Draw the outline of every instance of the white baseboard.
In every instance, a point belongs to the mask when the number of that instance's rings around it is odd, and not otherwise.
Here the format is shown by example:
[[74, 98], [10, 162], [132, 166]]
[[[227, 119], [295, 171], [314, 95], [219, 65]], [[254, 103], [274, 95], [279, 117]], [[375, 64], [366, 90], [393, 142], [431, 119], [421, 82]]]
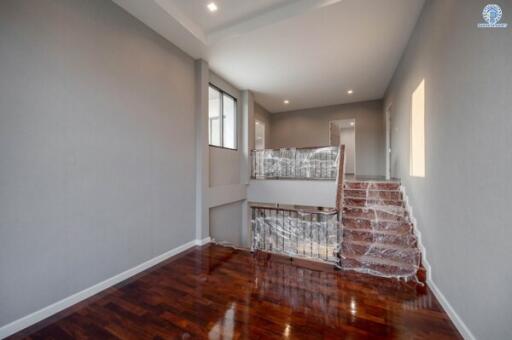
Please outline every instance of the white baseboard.
[[474, 340], [476, 339], [467, 326], [453, 308], [432, 279], [432, 271], [430, 263], [428, 262], [426, 249], [422, 242], [421, 233], [418, 227], [417, 221], [414, 217], [412, 207], [409, 202], [409, 199], [405, 191], [405, 187], [401, 186], [401, 190], [403, 195], [403, 199], [405, 203], [405, 207], [409, 214], [410, 219], [414, 229], [414, 234], [416, 235], [418, 242], [418, 248], [420, 249], [422, 256], [422, 263], [427, 272], [427, 284], [457, 329], [466, 340]]
[[476, 337], [472, 333], [467, 326], [453, 308], [446, 298], [439, 289], [432, 279], [428, 279], [427, 282], [428, 286], [434, 294], [437, 299], [444, 309], [457, 329], [461, 334], [464, 339], [469, 340], [476, 340]]
[[408, 197], [404, 186], [402, 185], [400, 188], [403, 196], [403, 200], [405, 204], [405, 208], [409, 215], [410, 221], [413, 226], [413, 231], [417, 239], [418, 245], [419, 250], [420, 248], [422, 259], [422, 263], [427, 272], [427, 280], [431, 280], [431, 266], [429, 262], [427, 257], [427, 253], [426, 249], [423, 244], [421, 231], [419, 229], [417, 221], [414, 217], [413, 209], [409, 202], [409, 198]]
[[196, 244], [197, 246], [201, 246], [211, 242], [211, 237], [207, 237], [205, 238], [200, 240], [196, 240]]
[[[211, 237], [194, 240], [182, 245], [119, 274], [95, 285], [70, 296], [42, 309], [12, 322], [0, 328], [0, 340], [13, 334], [53, 315], [98, 293], [131, 277], [157, 264], [194, 246], [201, 246], [211, 242]], [[455, 325], [464, 338], [472, 340], [476, 339], [474, 336], [458, 315], [432, 280], [430, 276], [430, 265], [428, 269], [429, 278], [427, 280], [428, 285]]]
[[195, 246], [200, 246], [210, 242], [210, 237], [194, 240], [190, 241], [169, 251], [121, 273], [83, 290], [26, 316], [12, 322], [4, 326], [0, 327], [0, 339], [2, 339], [39, 322], [96, 294], [129, 278], [167, 259]]

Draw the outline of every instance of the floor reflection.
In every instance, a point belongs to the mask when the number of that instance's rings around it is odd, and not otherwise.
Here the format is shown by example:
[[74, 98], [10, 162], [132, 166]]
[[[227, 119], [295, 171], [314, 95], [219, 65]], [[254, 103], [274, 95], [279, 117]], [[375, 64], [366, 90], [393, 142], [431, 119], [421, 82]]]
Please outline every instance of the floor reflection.
[[353, 339], [382, 338], [404, 339], [419, 338], [461, 338], [428, 289], [421, 289], [413, 284], [359, 274], [300, 266], [286, 258], [261, 254], [254, 255], [250, 252], [214, 245], [194, 249], [108, 290], [22, 332], [11, 338], [54, 339], [230, 339]]
[[[284, 258], [265, 255], [248, 255], [242, 251], [225, 248], [225, 255], [218, 254], [217, 246], [212, 246], [212, 250], [217, 256], [210, 256], [209, 274], [214, 276], [218, 274], [235, 274], [231, 271], [242, 270], [239, 274], [253, 279], [240, 282], [241, 286], [236, 288], [244, 295], [233, 295], [233, 301], [243, 301], [244, 305], [236, 305], [236, 318], [244, 321], [239, 325], [235, 325], [234, 335], [251, 334], [246, 332], [264, 325], [264, 329], [274, 336], [278, 334], [284, 338], [295, 337], [299, 334], [325, 336], [339, 332], [356, 335], [375, 335], [393, 338], [407, 338], [415, 334], [414, 327], [410, 327], [411, 320], [421, 325], [423, 321], [418, 321], [418, 316], [409, 314], [416, 311], [440, 313], [439, 306], [427, 289], [419, 287], [414, 283], [374, 277], [358, 273], [314, 270], [297, 266]], [[438, 325], [444, 337], [454, 330], [447, 320], [438, 319], [432, 323]], [[213, 326], [217, 337], [220, 327], [225, 323], [226, 314]], [[228, 328], [227, 333], [233, 335], [233, 330]], [[243, 270], [239, 266], [243, 263]]]
[[234, 334], [234, 330], [235, 314], [236, 303], [232, 303], [225, 313], [223, 317], [218, 321], [214, 325], [208, 333], [208, 337], [211, 339], [223, 339], [227, 338], [229, 339], [233, 338]]

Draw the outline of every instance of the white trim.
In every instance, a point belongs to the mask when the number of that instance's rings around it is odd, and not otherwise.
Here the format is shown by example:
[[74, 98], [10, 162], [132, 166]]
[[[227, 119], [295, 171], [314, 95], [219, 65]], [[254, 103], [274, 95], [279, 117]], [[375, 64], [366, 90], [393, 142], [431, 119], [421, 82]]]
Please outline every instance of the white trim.
[[207, 237], [201, 240], [195, 240], [195, 245], [200, 246], [202, 246], [211, 242], [211, 237]]
[[[137, 274], [167, 259], [195, 246], [201, 246], [211, 242], [211, 237], [194, 240], [177, 247], [169, 251], [97, 284], [61, 300], [53, 304], [10, 323], [0, 328], [0, 338], [2, 339], [7, 337], [76, 304]], [[426, 260], [424, 247], [421, 244], [420, 236], [417, 235], [425, 266], [427, 270], [427, 283], [434, 294], [447, 313], [450, 318], [464, 338], [472, 340], [476, 339], [469, 329], [458, 315], [431, 278], [431, 273], [430, 266]], [[408, 207], [408, 201], [404, 190], [404, 200]], [[410, 214], [413, 211], [409, 210]]]
[[404, 204], [405, 204], [405, 209], [408, 213], [410, 221], [413, 227], [413, 231], [417, 239], [418, 245], [419, 250], [420, 248], [422, 259], [422, 263], [425, 268], [427, 272], [427, 281], [431, 279], [431, 266], [427, 258], [427, 252], [423, 244], [422, 239], [422, 235], [418, 227], [417, 221], [414, 217], [412, 206], [410, 205], [408, 196], [403, 185], [400, 185], [400, 191], [402, 192]]
[[446, 298], [442, 293], [435, 283], [431, 278], [427, 278], [427, 284], [453, 323], [464, 339], [469, 340], [476, 340], [476, 338], [467, 326], [453, 308]]
[[92, 286], [74, 294], [52, 304], [28, 315], [14, 321], [0, 328], [0, 339], [5, 338], [61, 311], [86, 299], [139, 273], [195, 246], [200, 246], [210, 242], [210, 236], [201, 240], [199, 239], [190, 241], [167, 252], [114, 276]]
[[405, 208], [409, 214], [410, 221], [413, 226], [413, 231], [417, 238], [418, 246], [422, 255], [422, 262], [427, 272], [427, 285], [431, 290], [459, 332], [460, 332], [464, 339], [471, 340], [475, 340], [476, 338], [451, 305], [435, 283], [432, 278], [432, 271], [431, 266], [426, 257], [426, 250], [422, 242], [421, 235], [417, 222], [413, 215], [413, 211], [411, 206], [409, 203], [409, 199], [404, 188], [403, 184], [400, 188], [405, 204]]
[[385, 144], [386, 150], [385, 148], [386, 164], [386, 175], [385, 173], [386, 180], [390, 180], [391, 178], [391, 123], [391, 114], [392, 102], [391, 104], [390, 102], [385, 111]]

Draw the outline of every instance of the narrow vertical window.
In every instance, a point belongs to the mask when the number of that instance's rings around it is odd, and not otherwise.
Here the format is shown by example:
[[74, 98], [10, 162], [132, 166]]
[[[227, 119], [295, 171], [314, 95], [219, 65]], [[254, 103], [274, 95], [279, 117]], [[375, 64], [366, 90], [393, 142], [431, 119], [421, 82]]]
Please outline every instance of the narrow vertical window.
[[411, 122], [411, 135], [410, 162], [410, 175], [416, 177], [425, 177], [425, 90], [424, 79], [421, 82], [415, 90], [412, 95]]
[[221, 134], [222, 136], [221, 127], [221, 118], [220, 120], [221, 112], [221, 93], [216, 89], [210, 86], [209, 91], [209, 144], [216, 146], [222, 146], [221, 141]]
[[237, 149], [237, 103], [236, 99], [219, 89], [213, 86], [209, 86], [209, 145], [232, 149]]
[[236, 144], [236, 102], [233, 97], [223, 94], [223, 147], [232, 149], [236, 149], [237, 145]]

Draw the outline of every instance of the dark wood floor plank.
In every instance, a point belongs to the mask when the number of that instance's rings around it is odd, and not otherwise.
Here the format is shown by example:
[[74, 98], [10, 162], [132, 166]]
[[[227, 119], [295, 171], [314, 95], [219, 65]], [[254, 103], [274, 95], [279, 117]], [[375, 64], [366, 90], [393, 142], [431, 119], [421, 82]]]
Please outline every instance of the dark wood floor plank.
[[329, 266], [293, 261], [284, 257], [260, 253], [256, 254], [210, 244], [178, 256], [17, 334], [11, 339], [172, 339], [177, 338], [262, 339], [294, 338], [305, 339], [365, 339], [374, 338], [405, 339], [457, 339], [461, 338], [430, 290], [408, 283], [349, 272], [335, 271]]

